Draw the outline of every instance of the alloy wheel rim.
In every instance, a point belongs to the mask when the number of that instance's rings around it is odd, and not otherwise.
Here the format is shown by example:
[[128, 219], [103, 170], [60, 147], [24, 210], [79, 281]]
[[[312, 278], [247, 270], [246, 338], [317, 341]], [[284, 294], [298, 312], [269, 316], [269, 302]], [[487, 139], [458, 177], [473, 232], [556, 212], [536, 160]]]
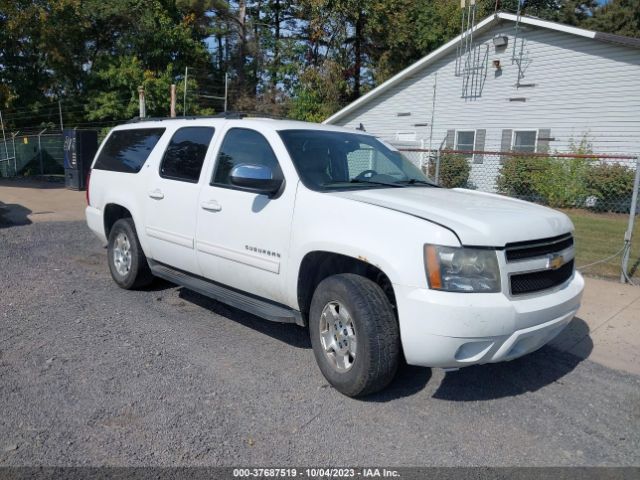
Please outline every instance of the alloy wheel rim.
[[131, 253], [131, 245], [127, 235], [121, 232], [116, 237], [113, 250], [113, 259], [116, 270], [121, 276], [125, 276], [130, 272], [132, 260]]
[[343, 373], [351, 369], [355, 361], [357, 342], [355, 327], [353, 319], [345, 306], [340, 301], [332, 301], [327, 303], [322, 312], [319, 326], [321, 342], [325, 355], [334, 369], [339, 372]]

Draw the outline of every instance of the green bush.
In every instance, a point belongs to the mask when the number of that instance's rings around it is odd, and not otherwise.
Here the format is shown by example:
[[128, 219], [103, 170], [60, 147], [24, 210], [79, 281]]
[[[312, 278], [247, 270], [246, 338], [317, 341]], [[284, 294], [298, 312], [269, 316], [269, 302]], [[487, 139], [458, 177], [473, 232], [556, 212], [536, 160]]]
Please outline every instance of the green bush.
[[496, 182], [498, 192], [510, 196], [543, 203], [556, 208], [578, 207], [583, 205], [590, 192], [587, 183], [587, 178], [592, 168], [590, 160], [581, 158], [531, 157], [523, 156], [515, 156], [505, 159]]
[[[514, 156], [505, 158], [496, 181], [497, 191], [508, 196], [539, 202], [557, 208], [586, 207], [602, 211], [624, 212], [629, 210], [633, 187], [635, 171], [621, 164], [600, 162], [589, 158], [578, 158], [523, 156]], [[578, 144], [571, 138], [570, 152], [577, 155], [593, 154], [592, 149], [586, 134]]]
[[[439, 185], [448, 188], [469, 188], [469, 176], [471, 169], [469, 162], [463, 155], [455, 154], [444, 154], [440, 157], [439, 180]], [[435, 178], [435, 162], [431, 162], [429, 166], [428, 173], [431, 178]]]
[[601, 163], [591, 167], [586, 177], [586, 186], [590, 195], [594, 196], [598, 200], [592, 206], [595, 210], [621, 212], [628, 211], [633, 190], [635, 171], [625, 166], [618, 163]]
[[545, 203], [552, 207], [557, 208], [579, 207], [583, 206], [589, 194], [586, 179], [591, 166], [591, 160], [582, 158], [552, 158], [541, 158], [540, 169], [532, 172], [532, 182], [535, 192], [539, 194]]
[[496, 182], [497, 189], [499, 193], [513, 197], [534, 201], [539, 200], [539, 195], [536, 191], [533, 182], [533, 173], [542, 168], [540, 157], [514, 156], [505, 158], [504, 162], [500, 169], [499, 175]]

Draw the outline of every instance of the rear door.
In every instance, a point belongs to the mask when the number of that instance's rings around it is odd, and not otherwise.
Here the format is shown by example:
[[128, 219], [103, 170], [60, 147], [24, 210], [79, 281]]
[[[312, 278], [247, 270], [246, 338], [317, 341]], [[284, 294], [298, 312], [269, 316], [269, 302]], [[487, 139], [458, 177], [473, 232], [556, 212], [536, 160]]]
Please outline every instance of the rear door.
[[146, 214], [145, 231], [152, 258], [157, 261], [196, 274], [200, 273], [195, 253], [195, 236], [201, 175], [202, 169], [216, 130], [209, 126], [186, 126], [175, 130], [163, 154], [150, 173], [146, 198]]

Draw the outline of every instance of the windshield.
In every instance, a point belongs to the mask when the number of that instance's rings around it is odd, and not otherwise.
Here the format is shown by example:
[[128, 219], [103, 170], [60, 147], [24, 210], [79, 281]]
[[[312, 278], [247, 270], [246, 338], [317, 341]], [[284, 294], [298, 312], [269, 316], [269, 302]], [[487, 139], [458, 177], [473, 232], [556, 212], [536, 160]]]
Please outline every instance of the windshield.
[[342, 189], [381, 188], [395, 188], [415, 186], [435, 186], [417, 167], [399, 152], [390, 148], [373, 136], [354, 133], [316, 130], [282, 130], [279, 134], [286, 146], [303, 183], [309, 188], [320, 191]]

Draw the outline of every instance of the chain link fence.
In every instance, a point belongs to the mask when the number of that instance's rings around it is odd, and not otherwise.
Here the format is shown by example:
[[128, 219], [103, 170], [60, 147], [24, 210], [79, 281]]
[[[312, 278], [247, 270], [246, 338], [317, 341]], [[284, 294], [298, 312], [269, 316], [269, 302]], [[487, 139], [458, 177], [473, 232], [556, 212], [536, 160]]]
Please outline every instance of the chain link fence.
[[[640, 284], [640, 229], [636, 220], [640, 209], [637, 201], [640, 161], [638, 156], [611, 154], [557, 154], [448, 150], [444, 149], [432, 150], [396, 145], [399, 150], [438, 184], [450, 188], [465, 188], [504, 195], [549, 206], [564, 211], [572, 220], [575, 226], [577, 265], [581, 271], [596, 276], [621, 279], [630, 283]], [[635, 201], [635, 213], [631, 208]]]
[[14, 132], [9, 135], [4, 142], [0, 142], [0, 152], [4, 152], [4, 162], [2, 153], [0, 153], [0, 176], [5, 177], [42, 175], [64, 175], [64, 141], [62, 133], [41, 131], [37, 133], [29, 132]]
[[0, 177], [8, 177], [14, 169], [14, 157], [10, 156], [9, 152], [3, 148], [4, 146], [0, 144]]

